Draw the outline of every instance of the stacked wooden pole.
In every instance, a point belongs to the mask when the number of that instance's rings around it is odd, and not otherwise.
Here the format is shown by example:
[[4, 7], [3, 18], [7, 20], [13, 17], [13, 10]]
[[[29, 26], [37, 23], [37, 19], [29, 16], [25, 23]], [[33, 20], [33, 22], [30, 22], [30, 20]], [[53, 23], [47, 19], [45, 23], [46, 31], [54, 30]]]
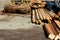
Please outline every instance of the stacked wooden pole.
[[[60, 30], [57, 28], [60, 28], [60, 24], [59, 17], [58, 15], [51, 11], [49, 11], [43, 7], [37, 7], [39, 6], [42, 6], [38, 4], [37, 3], [38, 6], [36, 6], [35, 4], [36, 8], [34, 8], [32, 7], [31, 13], [32, 11], [31, 15], [32, 13], [31, 17], [32, 15], [32, 22], [36, 24], [46, 23], [44, 25], [44, 27], [45, 31], [48, 37], [49, 38], [53, 40], [60, 40]], [[48, 22], [45, 22], [46, 21]]]
[[[32, 12], [34, 10], [35, 16], [35, 18], [42, 21], [43, 23], [43, 21], [47, 21], [48, 23], [52, 23], [50, 22], [55, 19], [60, 19], [58, 18], [60, 17], [51, 11], [49, 11], [43, 8], [37, 8], [39, 9], [32, 9]], [[33, 14], [33, 12], [31, 13]]]
[[48, 23], [49, 24], [44, 24], [44, 28], [48, 36], [48, 38], [52, 39], [53, 40], [58, 40], [59, 39], [60, 40], [60, 34], [59, 36], [60, 32], [57, 28], [55, 24], [53, 22], [52, 24]]
[[39, 9], [35, 9], [35, 11], [33, 8], [32, 13], [32, 22], [37, 24], [41, 24], [43, 22], [40, 20], [40, 16], [38, 10]]

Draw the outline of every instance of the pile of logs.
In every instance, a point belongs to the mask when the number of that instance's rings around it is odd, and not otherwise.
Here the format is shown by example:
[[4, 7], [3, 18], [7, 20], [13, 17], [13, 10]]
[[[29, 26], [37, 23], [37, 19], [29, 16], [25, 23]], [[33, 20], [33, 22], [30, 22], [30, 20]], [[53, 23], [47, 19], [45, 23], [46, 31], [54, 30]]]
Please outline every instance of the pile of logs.
[[[32, 22], [35, 23], [39, 24], [40, 23], [44, 23], [42, 22], [46, 21], [46, 23], [51, 23], [51, 21], [55, 19], [60, 19], [58, 18], [60, 17], [51, 11], [47, 11], [49, 10], [43, 8], [40, 8], [36, 9], [32, 9], [31, 14], [32, 14], [31, 18], [32, 16]], [[37, 21], [37, 22], [36, 23], [36, 21]]]
[[48, 9], [42, 8], [40, 8], [34, 9], [34, 7], [31, 11], [31, 19], [32, 23], [39, 24], [44, 23], [43, 29], [44, 29], [46, 33], [48, 38], [54, 40], [60, 40], [60, 19], [59, 15], [58, 15], [51, 11], [46, 10]]

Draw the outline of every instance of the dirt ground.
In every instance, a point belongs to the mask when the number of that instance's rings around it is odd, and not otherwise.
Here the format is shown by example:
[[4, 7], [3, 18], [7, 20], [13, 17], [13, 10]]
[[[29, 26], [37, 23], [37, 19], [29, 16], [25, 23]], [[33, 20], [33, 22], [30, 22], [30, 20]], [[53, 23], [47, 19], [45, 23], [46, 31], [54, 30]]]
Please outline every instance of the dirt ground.
[[0, 30], [0, 40], [50, 40], [46, 38], [44, 34], [41, 30], [42, 29], [39, 30], [35, 29], [27, 30], [23, 30], [17, 29], [19, 30]]

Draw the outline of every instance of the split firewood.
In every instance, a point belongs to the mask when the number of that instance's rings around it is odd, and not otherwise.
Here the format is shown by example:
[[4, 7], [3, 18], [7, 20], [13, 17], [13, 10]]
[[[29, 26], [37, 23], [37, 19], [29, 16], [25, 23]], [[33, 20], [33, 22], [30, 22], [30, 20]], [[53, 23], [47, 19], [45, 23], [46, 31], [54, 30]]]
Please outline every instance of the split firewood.
[[35, 10], [32, 10], [32, 17], [31, 15], [32, 19], [32, 21], [34, 24], [36, 20], [35, 15]]
[[53, 39], [55, 38], [54, 29], [52, 25], [50, 24], [44, 24], [44, 28], [48, 36], [48, 38]]
[[35, 9], [36, 15], [36, 22], [37, 24], [41, 24], [42, 22], [39, 17], [39, 14], [37, 9]]

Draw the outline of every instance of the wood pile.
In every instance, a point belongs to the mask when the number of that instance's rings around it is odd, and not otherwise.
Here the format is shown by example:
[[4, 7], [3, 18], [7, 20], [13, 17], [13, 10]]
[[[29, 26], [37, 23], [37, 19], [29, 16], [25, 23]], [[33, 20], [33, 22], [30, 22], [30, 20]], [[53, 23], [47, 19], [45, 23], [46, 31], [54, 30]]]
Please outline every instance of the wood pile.
[[48, 38], [54, 40], [60, 40], [60, 19], [59, 15], [58, 15], [51, 11], [46, 10], [48, 9], [42, 8], [36, 8], [38, 9], [34, 8], [31, 10], [31, 19], [32, 23], [37, 24], [45, 23], [44, 24], [43, 29], [44, 29], [46, 33]]
[[[47, 24], [48, 23], [52, 23], [50, 22], [55, 19], [59, 19], [59, 16], [54, 13], [54, 12], [46, 10], [48, 9], [43, 8], [39, 8], [37, 9], [32, 9], [31, 14], [32, 14], [31, 18], [32, 16], [32, 22], [35, 23], [37, 22], [34, 21], [39, 20], [40, 20], [40, 21], [42, 24], [45, 20]], [[39, 23], [37, 23], [37, 24], [38, 24]]]

